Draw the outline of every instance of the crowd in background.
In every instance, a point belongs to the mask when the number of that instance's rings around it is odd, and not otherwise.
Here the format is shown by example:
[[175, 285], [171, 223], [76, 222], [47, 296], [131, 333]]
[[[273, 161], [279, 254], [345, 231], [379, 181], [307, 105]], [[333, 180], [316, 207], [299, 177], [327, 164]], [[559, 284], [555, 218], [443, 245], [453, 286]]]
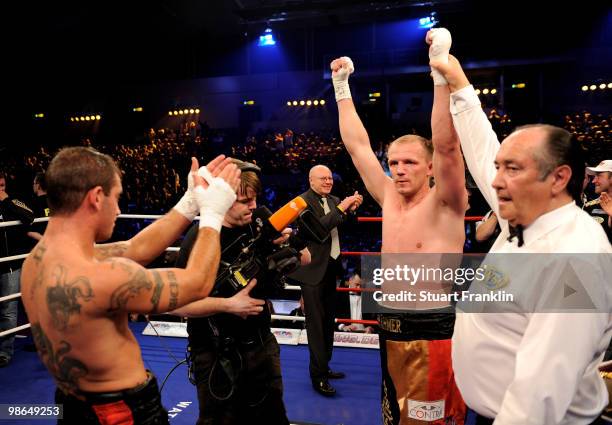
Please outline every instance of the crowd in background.
[[[123, 181], [124, 190], [120, 206], [123, 213], [158, 214], [167, 211], [184, 193], [191, 155], [205, 162], [218, 152], [256, 163], [263, 169], [264, 192], [260, 197], [259, 203], [275, 210], [307, 188], [309, 169], [316, 164], [328, 165], [334, 174], [334, 192], [340, 196], [351, 194], [356, 190], [365, 195], [364, 203], [358, 213], [362, 216], [380, 216], [380, 208], [368, 195], [336, 131], [300, 132], [294, 129], [275, 130], [269, 129], [250, 134], [242, 142], [230, 140], [224, 132], [214, 131], [205, 126], [197, 126], [192, 122], [178, 129], [150, 129], [144, 137], [145, 143], [131, 144], [99, 145], [92, 137], [82, 139], [82, 145], [92, 146], [116, 159], [124, 174]], [[604, 158], [609, 157], [612, 150], [612, 131], [609, 124], [611, 117], [582, 112], [564, 116], [564, 125], [587, 150], [592, 165]], [[41, 145], [35, 150], [16, 155], [1, 155], [0, 168], [6, 173], [12, 189], [22, 192], [31, 189], [31, 178], [37, 173], [45, 170], [55, 151]], [[380, 250], [380, 233], [375, 224], [358, 224], [375, 228], [367, 231], [368, 237], [354, 229], [343, 232], [343, 246], [352, 251]], [[501, 140], [511, 132], [514, 124], [508, 115], [492, 109], [487, 113], [494, 128]], [[375, 153], [387, 173], [386, 148], [393, 138], [386, 140], [372, 140]], [[483, 215], [486, 211], [476, 195], [468, 215]], [[143, 224], [118, 224], [118, 231], [134, 232]], [[26, 193], [17, 193], [26, 200], [30, 194]]]

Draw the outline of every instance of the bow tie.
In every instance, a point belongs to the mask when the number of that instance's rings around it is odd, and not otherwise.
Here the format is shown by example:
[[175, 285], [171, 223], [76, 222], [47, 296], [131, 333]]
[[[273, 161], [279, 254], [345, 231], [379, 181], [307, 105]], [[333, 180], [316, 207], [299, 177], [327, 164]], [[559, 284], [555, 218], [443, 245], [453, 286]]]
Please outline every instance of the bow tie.
[[509, 230], [510, 234], [507, 239], [510, 243], [512, 241], [514, 237], [518, 237], [518, 247], [520, 247], [524, 245], [524, 241], [523, 234], [524, 229], [522, 225], [518, 224], [520, 225], [514, 226], [516, 227], [512, 226], [509, 225]]

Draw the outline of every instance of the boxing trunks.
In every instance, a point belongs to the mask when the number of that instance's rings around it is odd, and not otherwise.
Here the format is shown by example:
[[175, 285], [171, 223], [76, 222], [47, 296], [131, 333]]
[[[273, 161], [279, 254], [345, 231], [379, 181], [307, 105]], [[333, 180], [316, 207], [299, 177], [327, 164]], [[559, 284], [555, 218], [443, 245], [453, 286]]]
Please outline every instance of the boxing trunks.
[[131, 389], [114, 392], [99, 393], [79, 392], [80, 398], [67, 394], [56, 388], [55, 403], [63, 405], [63, 419], [58, 420], [58, 424], [69, 425], [165, 425], [169, 424], [167, 411], [163, 408], [156, 380], [152, 373], [147, 372], [148, 378], [145, 382]]
[[451, 360], [451, 339], [454, 327], [455, 315], [451, 310], [438, 310], [430, 313], [387, 313], [379, 315], [380, 331], [380, 349], [383, 380], [382, 397], [383, 425], [415, 425], [419, 424], [442, 425], [463, 425], [466, 417], [466, 406], [455, 383]]

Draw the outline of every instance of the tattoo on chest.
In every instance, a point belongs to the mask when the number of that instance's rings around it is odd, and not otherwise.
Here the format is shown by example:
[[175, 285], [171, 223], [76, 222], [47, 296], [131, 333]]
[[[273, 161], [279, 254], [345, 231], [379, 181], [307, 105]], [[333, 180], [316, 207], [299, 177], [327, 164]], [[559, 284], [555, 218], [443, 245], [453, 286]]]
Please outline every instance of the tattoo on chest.
[[35, 344], [41, 359], [55, 379], [59, 388], [66, 393], [75, 393], [78, 389], [78, 380], [88, 374], [88, 368], [79, 360], [69, 355], [72, 348], [70, 344], [64, 340], [59, 341], [58, 347], [55, 350], [51, 342], [44, 332], [39, 324], [32, 323], [31, 330]]
[[79, 276], [70, 281], [68, 280], [66, 267], [60, 264], [57, 265], [52, 274], [56, 284], [47, 288], [47, 296], [46, 294], [47, 306], [52, 317], [53, 325], [59, 330], [64, 330], [68, 327], [71, 317], [80, 315], [81, 310], [81, 306], [80, 302], [89, 302], [94, 296], [90, 281], [84, 276]]

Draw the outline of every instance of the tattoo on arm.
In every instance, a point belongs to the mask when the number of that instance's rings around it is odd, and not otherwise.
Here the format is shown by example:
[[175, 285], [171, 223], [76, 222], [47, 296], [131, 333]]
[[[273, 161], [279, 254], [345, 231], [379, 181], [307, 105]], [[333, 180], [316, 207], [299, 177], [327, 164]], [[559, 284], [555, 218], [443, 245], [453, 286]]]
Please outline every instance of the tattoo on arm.
[[43, 257], [47, 249], [44, 243], [40, 242], [42, 243], [37, 244], [32, 253], [32, 257], [36, 262], [39, 266], [40, 265]]
[[164, 284], [158, 271], [152, 270], [152, 273], [155, 280], [155, 285], [152, 296], [151, 301], [153, 305], [153, 312], [158, 312], [158, 308], [161, 295]]
[[171, 311], [177, 308], [179, 292], [179, 286], [175, 275], [173, 271], [168, 271], [167, 274], [169, 283], [170, 295], [169, 303], [168, 307], [168, 311]]
[[43, 284], [44, 280], [44, 270], [45, 270], [44, 266], [41, 266], [38, 271], [34, 280], [31, 287], [30, 294], [30, 298], [34, 300], [35, 291]]
[[[129, 300], [139, 295], [142, 290], [151, 290], [153, 286], [152, 282], [148, 279], [144, 268], [139, 268], [136, 270], [130, 265], [123, 263], [113, 262], [111, 267], [117, 264], [131, 275], [128, 281], [122, 284], [114, 290], [111, 296], [110, 306], [107, 312], [112, 313], [126, 309], [126, 306]], [[154, 294], [151, 300], [155, 308], [155, 302], [159, 303], [159, 300], [155, 300], [156, 296], [154, 292]], [[156, 286], [155, 293], [158, 290]], [[158, 285], [159, 281], [155, 284]]]
[[101, 260], [107, 259], [113, 257], [122, 257], [125, 253], [129, 247], [129, 242], [117, 242], [113, 243], [98, 245], [95, 246], [94, 252], [96, 259]]
[[32, 258], [35, 262], [37, 267], [38, 267], [38, 271], [34, 280], [31, 287], [30, 296], [33, 300], [36, 289], [42, 285], [43, 281], [44, 271], [44, 267], [42, 264], [42, 260], [47, 248], [43, 242], [39, 242], [33, 250], [32, 253]]
[[90, 301], [94, 296], [92, 288], [89, 279], [84, 276], [77, 276], [73, 281], [68, 281], [66, 268], [60, 264], [54, 269], [53, 276], [57, 285], [48, 287], [46, 296], [47, 306], [52, 318], [53, 324], [58, 330], [66, 330], [72, 315], [80, 315], [81, 306], [79, 299], [85, 302]]
[[51, 342], [38, 323], [32, 323], [31, 328], [34, 341], [41, 359], [55, 379], [59, 388], [65, 393], [77, 393], [78, 389], [78, 380], [88, 374], [88, 369], [84, 363], [77, 359], [69, 356], [72, 347], [67, 341], [61, 340], [58, 347], [55, 352]]

